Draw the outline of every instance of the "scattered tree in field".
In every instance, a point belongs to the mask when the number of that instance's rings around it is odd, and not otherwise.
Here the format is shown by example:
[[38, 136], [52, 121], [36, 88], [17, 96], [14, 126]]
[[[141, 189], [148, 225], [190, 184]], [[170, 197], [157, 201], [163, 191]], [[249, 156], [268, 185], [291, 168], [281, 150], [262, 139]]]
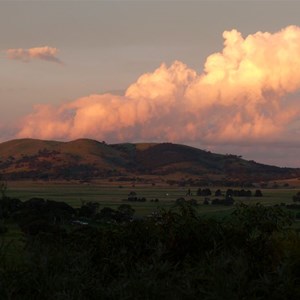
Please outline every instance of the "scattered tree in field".
[[230, 197], [234, 197], [233, 196], [234, 193], [232, 189], [227, 189], [226, 194], [226, 198]]
[[222, 196], [222, 191], [219, 189], [218, 188], [215, 192], [215, 196], [218, 197]]
[[199, 188], [197, 191], [197, 196], [210, 196], [212, 194], [210, 189], [209, 188], [205, 188], [203, 189]]
[[134, 202], [145, 202], [148, 200], [144, 197], [138, 197], [136, 192], [132, 191], [128, 194], [128, 196], [127, 201]]
[[259, 189], [255, 191], [255, 195], [253, 196], [258, 197], [262, 197], [263, 195], [261, 191], [261, 189], [260, 191]]

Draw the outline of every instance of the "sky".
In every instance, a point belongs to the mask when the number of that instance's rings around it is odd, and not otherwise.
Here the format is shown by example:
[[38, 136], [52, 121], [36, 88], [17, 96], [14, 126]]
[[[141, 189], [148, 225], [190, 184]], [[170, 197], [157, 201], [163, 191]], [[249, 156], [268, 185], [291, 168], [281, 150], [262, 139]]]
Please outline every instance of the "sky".
[[300, 167], [300, 1], [245, 1], [213, 1], [125, 1], [49, 1], [6, 1], [0, 0], [0, 142], [16, 138], [29, 138], [52, 139], [66, 141], [79, 138], [91, 138], [109, 143], [128, 142], [169, 142], [186, 144], [219, 153], [233, 153], [263, 163], [289, 167]]

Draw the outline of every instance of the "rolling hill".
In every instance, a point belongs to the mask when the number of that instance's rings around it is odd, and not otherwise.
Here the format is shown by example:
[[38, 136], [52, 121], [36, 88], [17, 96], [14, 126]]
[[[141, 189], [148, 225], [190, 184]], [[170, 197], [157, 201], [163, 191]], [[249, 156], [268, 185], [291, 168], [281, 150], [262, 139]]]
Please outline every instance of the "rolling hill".
[[265, 180], [271, 180], [296, 177], [300, 177], [300, 169], [275, 167], [245, 160], [235, 155], [223, 155], [213, 153], [188, 146], [169, 143], [140, 143], [136, 144], [128, 143], [110, 145], [103, 142], [87, 139], [80, 139], [68, 142], [48, 141], [33, 139], [19, 139], [6, 142], [0, 144], [0, 171], [4, 179], [74, 179], [109, 178], [140, 176], [164, 176], [169, 177], [175, 174], [197, 178], [216, 180], [248, 180], [252, 181]]

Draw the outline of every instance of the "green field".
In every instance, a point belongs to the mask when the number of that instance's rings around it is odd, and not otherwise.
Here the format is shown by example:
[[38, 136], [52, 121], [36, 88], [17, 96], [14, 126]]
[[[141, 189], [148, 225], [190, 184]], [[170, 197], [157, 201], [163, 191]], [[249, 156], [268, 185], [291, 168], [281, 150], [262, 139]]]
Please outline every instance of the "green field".
[[[16, 197], [24, 201], [34, 197], [39, 197], [52, 200], [63, 201], [75, 207], [79, 207], [84, 202], [94, 201], [100, 203], [100, 208], [107, 206], [115, 208], [122, 204], [131, 191], [135, 191], [138, 197], [144, 197], [148, 200], [145, 202], [124, 202], [131, 204], [136, 211], [136, 215], [146, 215], [159, 208], [168, 208], [175, 204], [176, 199], [183, 197], [187, 200], [192, 198], [197, 200], [199, 204], [202, 204], [204, 197], [196, 195], [197, 187], [191, 187], [192, 196], [186, 196], [188, 187], [153, 186], [149, 185], [132, 186], [129, 184], [121, 186], [113, 185], [108, 182], [104, 183], [89, 183], [87, 184], [75, 182], [8, 182], [7, 196], [12, 197]], [[272, 205], [284, 203], [289, 204], [293, 203], [292, 198], [300, 189], [294, 189], [261, 189], [263, 196], [262, 198], [248, 197], [234, 197], [236, 202], [241, 201], [247, 204], [260, 202], [266, 205]], [[200, 212], [204, 214], [225, 215], [232, 210], [232, 207], [213, 205], [199, 205]], [[159, 199], [159, 202], [151, 202], [151, 199]], [[224, 192], [228, 189], [225, 187], [219, 187]], [[211, 188], [213, 194], [217, 188]], [[255, 189], [251, 189], [254, 195]], [[216, 197], [210, 196], [211, 200]]]

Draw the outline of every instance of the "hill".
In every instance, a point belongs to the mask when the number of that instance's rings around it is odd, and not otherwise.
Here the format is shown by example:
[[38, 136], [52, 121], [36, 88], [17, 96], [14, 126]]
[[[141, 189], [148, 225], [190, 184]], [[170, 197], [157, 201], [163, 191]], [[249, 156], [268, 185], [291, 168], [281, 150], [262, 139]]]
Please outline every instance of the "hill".
[[275, 167], [245, 160], [235, 155], [222, 155], [183, 145], [168, 143], [140, 143], [136, 144], [128, 143], [110, 145], [105, 143], [89, 139], [80, 139], [68, 142], [48, 141], [33, 139], [19, 139], [6, 142], [0, 144], [0, 171], [3, 178], [12, 180], [17, 179], [79, 179], [84, 180], [94, 178], [110, 178], [141, 176], [162, 176], [169, 177], [179, 173], [181, 177], [189, 177], [212, 181], [225, 180], [255, 181], [262, 180], [271, 180], [296, 177], [300, 177], [300, 169]]

